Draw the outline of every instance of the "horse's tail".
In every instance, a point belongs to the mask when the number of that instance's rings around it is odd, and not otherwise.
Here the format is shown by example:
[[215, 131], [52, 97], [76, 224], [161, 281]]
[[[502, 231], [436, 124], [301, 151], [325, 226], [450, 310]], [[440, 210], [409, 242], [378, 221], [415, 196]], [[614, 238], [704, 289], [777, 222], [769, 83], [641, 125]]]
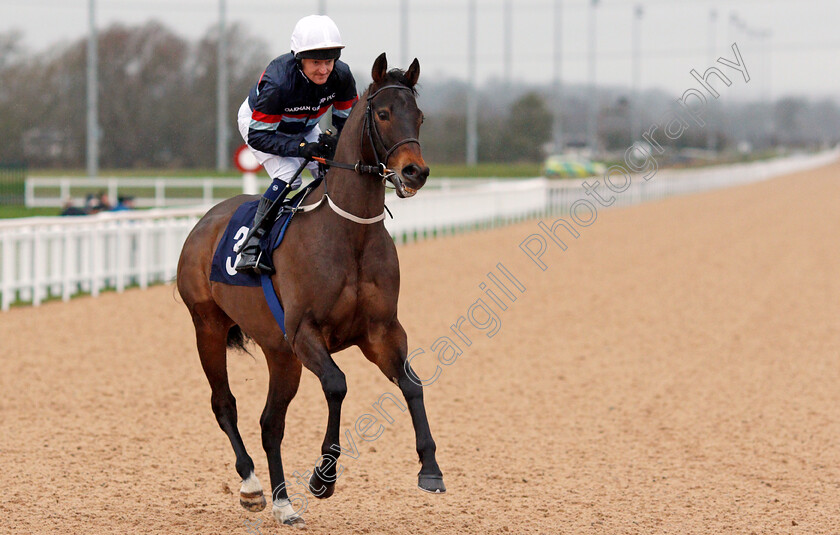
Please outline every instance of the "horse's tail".
[[228, 348], [238, 349], [250, 355], [251, 354], [245, 344], [251, 338], [244, 333], [238, 325], [234, 324], [229, 330], [227, 334], [226, 344]]

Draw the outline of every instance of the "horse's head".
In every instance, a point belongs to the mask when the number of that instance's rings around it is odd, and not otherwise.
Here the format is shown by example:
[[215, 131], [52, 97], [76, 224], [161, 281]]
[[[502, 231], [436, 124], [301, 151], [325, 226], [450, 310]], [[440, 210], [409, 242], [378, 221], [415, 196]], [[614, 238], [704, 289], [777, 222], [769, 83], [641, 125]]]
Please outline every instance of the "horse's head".
[[375, 61], [372, 70], [373, 82], [367, 92], [367, 117], [368, 147], [377, 163], [393, 171], [387, 178], [394, 184], [398, 196], [404, 198], [413, 196], [425, 183], [429, 173], [429, 168], [423, 159], [418, 139], [420, 126], [423, 121], [423, 114], [417, 106], [415, 85], [419, 77], [419, 61], [415, 58], [406, 72], [396, 69], [388, 71], [386, 56], [383, 52]]

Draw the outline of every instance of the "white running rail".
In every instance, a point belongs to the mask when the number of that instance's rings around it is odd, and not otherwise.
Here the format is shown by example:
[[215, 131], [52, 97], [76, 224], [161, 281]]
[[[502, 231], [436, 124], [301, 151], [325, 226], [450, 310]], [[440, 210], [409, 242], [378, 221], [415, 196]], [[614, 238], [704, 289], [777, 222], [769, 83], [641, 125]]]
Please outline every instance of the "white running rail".
[[[206, 177], [196, 178], [167, 178], [163, 177], [131, 178], [103, 177], [98, 178], [76, 177], [34, 177], [25, 179], [24, 202], [27, 207], [62, 207], [68, 199], [74, 199], [77, 206], [81, 206], [87, 194], [107, 193], [111, 203], [115, 205], [120, 195], [133, 195], [137, 207], [161, 207], [194, 205], [205, 206], [214, 204], [242, 191], [243, 179]], [[264, 187], [268, 186], [268, 181], [264, 179]]]
[[[647, 182], [642, 175], [632, 174], [631, 185], [621, 193], [611, 192], [604, 183], [603, 177], [594, 177], [572, 180], [551, 180], [548, 211], [566, 213], [571, 205], [579, 199], [585, 199], [600, 207], [594, 197], [586, 194], [582, 184], [588, 180], [591, 186], [597, 179], [600, 183], [597, 192], [608, 202], [611, 196], [616, 199], [611, 206], [626, 206], [677, 195], [682, 195], [751, 183], [798, 171], [803, 171], [826, 165], [840, 159], [840, 151], [835, 149], [813, 154], [799, 154], [776, 159], [701, 168], [676, 170], [672, 169], [658, 171]], [[621, 186], [623, 179], [620, 174], [616, 174], [613, 180]]]
[[[24, 202], [26, 207], [61, 207], [71, 198], [75, 205], [81, 207], [85, 198], [89, 194], [107, 193], [110, 203], [115, 204], [120, 196], [129, 195], [134, 197], [136, 207], [162, 207], [206, 206], [215, 204], [243, 191], [243, 179], [206, 177], [188, 178], [158, 177], [143, 177], [131, 178], [105, 177], [93, 178], [92, 177], [33, 177], [25, 179]], [[430, 181], [427, 189], [447, 190], [471, 186], [489, 181], [488, 179], [471, 179], [443, 178]], [[269, 181], [267, 177], [258, 177], [257, 187], [261, 192], [268, 187]]]
[[120, 291], [131, 286], [145, 287], [152, 283], [169, 281], [174, 278], [181, 247], [190, 231], [206, 209], [194, 209], [103, 213], [91, 216], [69, 217], [39, 217], [0, 221], [0, 305], [5, 312], [14, 303], [22, 302], [37, 305], [49, 298], [69, 299], [80, 292], [96, 296], [107, 287]]
[[[80, 292], [96, 296], [105, 289], [121, 290], [134, 286], [144, 288], [150, 284], [174, 280], [181, 248], [188, 234], [209, 206], [122, 212], [106, 212], [90, 216], [64, 217], [42, 217], [0, 220], [0, 307], [6, 311], [14, 304], [38, 304], [48, 299], [69, 299]], [[584, 180], [549, 181], [543, 178], [474, 182], [470, 185], [455, 181], [446, 188], [424, 190], [411, 199], [398, 199], [390, 193], [385, 201], [395, 218], [385, 220], [386, 227], [398, 243], [478, 228], [485, 228], [553, 213], [567, 212], [578, 199], [589, 199], [582, 186]], [[840, 155], [836, 150], [812, 155], [794, 156], [776, 160], [681, 171], [659, 171], [649, 182], [635, 174], [627, 191], [612, 194], [618, 207], [661, 198], [747, 183], [820, 166], [837, 160]], [[589, 181], [601, 180], [600, 193], [607, 199], [612, 193], [603, 185], [603, 177], [592, 177]]]
[[405, 243], [442, 234], [449, 234], [474, 228], [485, 228], [538, 216], [546, 211], [549, 191], [549, 181], [544, 178], [525, 179], [484, 182], [473, 186], [434, 191], [421, 190], [416, 196], [402, 200], [393, 195], [387, 196], [386, 205], [393, 215], [393, 219], [386, 215], [385, 226], [397, 243]]

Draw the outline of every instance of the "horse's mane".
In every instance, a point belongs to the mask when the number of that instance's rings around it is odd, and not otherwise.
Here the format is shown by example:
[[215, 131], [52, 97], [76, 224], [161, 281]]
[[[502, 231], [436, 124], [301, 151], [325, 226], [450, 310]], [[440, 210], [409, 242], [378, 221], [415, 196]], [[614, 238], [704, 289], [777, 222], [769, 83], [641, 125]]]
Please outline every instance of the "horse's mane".
[[[409, 83], [405, 75], [405, 71], [397, 68], [395, 68], [388, 71], [385, 75], [381, 85], [398, 84], [405, 86], [411, 89], [412, 93], [416, 98], [417, 92], [416, 86], [409, 87]], [[366, 92], [370, 90], [374, 83], [372, 83], [366, 88]]]

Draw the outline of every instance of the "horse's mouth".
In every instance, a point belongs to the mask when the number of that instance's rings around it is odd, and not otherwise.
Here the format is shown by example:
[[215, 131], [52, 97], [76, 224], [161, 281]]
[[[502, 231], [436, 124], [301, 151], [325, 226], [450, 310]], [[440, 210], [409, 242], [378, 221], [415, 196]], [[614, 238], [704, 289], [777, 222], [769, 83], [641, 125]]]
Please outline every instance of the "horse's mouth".
[[398, 195], [403, 198], [408, 198], [414, 196], [417, 192], [417, 190], [409, 187], [401, 183], [402, 187], [397, 189]]
[[403, 198], [408, 198], [412, 197], [416, 194], [418, 190], [410, 187], [406, 185], [402, 179], [398, 174], [394, 174], [392, 178], [392, 182], [395, 187], [395, 191], [398, 197]]

